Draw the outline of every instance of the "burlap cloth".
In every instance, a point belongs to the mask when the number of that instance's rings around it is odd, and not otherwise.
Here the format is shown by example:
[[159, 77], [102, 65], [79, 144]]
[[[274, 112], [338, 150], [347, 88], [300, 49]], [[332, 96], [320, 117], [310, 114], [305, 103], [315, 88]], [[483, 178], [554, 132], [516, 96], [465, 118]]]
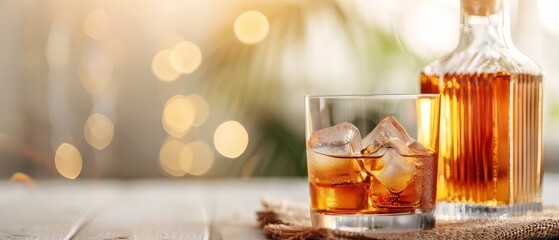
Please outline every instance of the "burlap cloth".
[[546, 206], [542, 212], [530, 213], [525, 216], [502, 218], [491, 218], [480, 220], [474, 220], [458, 222], [444, 222], [438, 221], [435, 228], [431, 230], [397, 233], [358, 233], [312, 227], [310, 223], [309, 208], [288, 202], [277, 202], [262, 200], [263, 210], [257, 212], [257, 217], [265, 235], [272, 239], [326, 239], [330, 240], [369, 239], [559, 239], [559, 205]]

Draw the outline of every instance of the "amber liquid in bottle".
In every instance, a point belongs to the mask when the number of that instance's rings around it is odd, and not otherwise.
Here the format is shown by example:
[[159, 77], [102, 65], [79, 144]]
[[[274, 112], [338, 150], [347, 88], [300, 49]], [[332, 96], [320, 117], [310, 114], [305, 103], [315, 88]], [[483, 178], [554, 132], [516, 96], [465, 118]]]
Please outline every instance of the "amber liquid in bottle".
[[487, 206], [520, 205], [541, 202], [540, 197], [542, 172], [541, 151], [542, 75], [522, 74], [512, 74], [504, 72], [491, 73], [461, 74], [446, 74], [442, 76], [430, 76], [422, 73], [420, 77], [421, 89], [422, 93], [441, 93], [441, 118], [439, 171], [437, 201], [470, 203], [474, 205], [481, 204]]
[[542, 155], [542, 120], [543, 96], [541, 70], [537, 64], [517, 50], [511, 40], [508, 18], [508, 0], [461, 0], [461, 22], [459, 43], [455, 50], [423, 68], [420, 75], [421, 93], [441, 93], [440, 112], [439, 153], [436, 216], [441, 219], [457, 220], [494, 216], [520, 215], [527, 212], [541, 209]]

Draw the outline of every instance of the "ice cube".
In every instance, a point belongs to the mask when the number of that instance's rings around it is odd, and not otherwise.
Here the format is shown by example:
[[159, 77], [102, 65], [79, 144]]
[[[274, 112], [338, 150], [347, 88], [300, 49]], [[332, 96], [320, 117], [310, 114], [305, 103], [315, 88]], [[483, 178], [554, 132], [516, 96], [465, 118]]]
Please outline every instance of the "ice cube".
[[308, 149], [307, 154], [308, 168], [309, 180], [318, 184], [340, 184], [361, 183], [368, 177], [367, 173], [362, 171], [359, 162], [358, 158], [344, 157], [335, 157], [318, 153]]
[[381, 148], [380, 150], [374, 153], [374, 155], [370, 154], [363, 154], [362, 158], [358, 160], [362, 162], [361, 163], [360, 165], [365, 172], [369, 174], [367, 175], [372, 175], [374, 170], [375, 171], [382, 170], [383, 166], [384, 168], [383, 162], [380, 158], [386, 153], [386, 148]]
[[427, 156], [431, 155], [427, 148], [426, 148], [420, 143], [416, 141], [413, 141], [412, 143], [408, 145], [408, 151], [410, 151], [411, 152], [406, 155], [421, 156]]
[[390, 147], [385, 149], [385, 153], [380, 159], [381, 164], [382, 162], [383, 167], [377, 170], [371, 172], [390, 192], [395, 193], [401, 193], [406, 189], [413, 179], [416, 173], [416, 168], [414, 163], [413, 158], [400, 155], [396, 149]]
[[380, 149], [387, 147], [391, 147], [397, 150], [402, 155], [410, 156], [417, 155], [430, 155], [426, 148], [414, 139], [410, 137], [402, 125], [392, 116], [388, 116], [381, 121], [362, 141], [362, 145], [366, 147], [362, 150], [362, 154], [376, 156]]
[[388, 116], [383, 119], [372, 131], [363, 138], [363, 144], [367, 149], [368, 152], [372, 153], [383, 147], [388, 138], [398, 138], [403, 140], [406, 144], [410, 139], [410, 138], [403, 126], [392, 116]]
[[385, 118], [363, 139], [362, 143], [365, 147], [362, 151], [362, 155], [373, 158], [378, 157], [376, 162], [371, 160], [371, 167], [368, 166], [368, 162], [364, 161], [365, 170], [377, 179], [390, 191], [394, 193], [399, 193], [405, 190], [414, 178], [416, 171], [416, 164], [414, 156], [429, 156], [430, 154], [426, 148], [414, 139], [410, 137], [402, 125], [393, 117], [390, 116]]
[[313, 133], [309, 139], [308, 144], [309, 148], [318, 153], [333, 156], [351, 156], [360, 153], [363, 148], [360, 132], [355, 126], [348, 122], [344, 122], [331, 127], [321, 129]]
[[422, 145], [418, 142], [412, 139], [413, 141], [409, 146], [400, 139], [396, 138], [389, 138], [384, 143], [383, 147], [386, 148], [392, 148], [396, 150], [400, 155], [407, 156], [429, 156], [430, 154], [428, 150]]

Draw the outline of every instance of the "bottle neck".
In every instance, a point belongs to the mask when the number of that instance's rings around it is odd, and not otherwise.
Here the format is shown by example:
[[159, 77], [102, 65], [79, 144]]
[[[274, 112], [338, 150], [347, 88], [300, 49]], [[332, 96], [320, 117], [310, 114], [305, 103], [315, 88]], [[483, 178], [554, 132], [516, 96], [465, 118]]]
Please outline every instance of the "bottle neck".
[[494, 45], [513, 46], [511, 45], [510, 34], [508, 0], [461, 0], [461, 18], [460, 37], [459, 48], [461, 48], [487, 44]]

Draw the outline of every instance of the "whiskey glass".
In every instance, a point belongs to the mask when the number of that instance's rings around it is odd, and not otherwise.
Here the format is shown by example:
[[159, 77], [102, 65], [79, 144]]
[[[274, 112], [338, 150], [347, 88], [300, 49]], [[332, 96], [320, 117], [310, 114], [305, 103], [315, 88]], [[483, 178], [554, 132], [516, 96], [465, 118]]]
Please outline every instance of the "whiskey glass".
[[439, 120], [439, 94], [410, 94], [408, 95], [337, 95], [305, 96], [306, 120], [306, 147], [311, 206], [311, 219], [313, 226], [359, 232], [385, 232], [408, 231], [433, 228], [435, 221], [433, 214], [435, 210]]

